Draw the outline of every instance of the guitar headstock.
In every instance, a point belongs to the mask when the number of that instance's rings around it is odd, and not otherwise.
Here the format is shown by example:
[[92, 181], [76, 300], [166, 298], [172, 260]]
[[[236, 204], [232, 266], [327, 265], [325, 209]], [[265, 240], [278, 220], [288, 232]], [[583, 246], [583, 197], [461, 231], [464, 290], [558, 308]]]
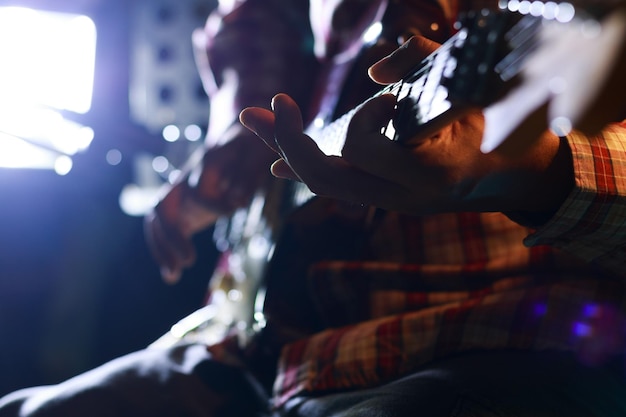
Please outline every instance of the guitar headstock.
[[[471, 109], [484, 108], [485, 126], [482, 151], [489, 152], [505, 142], [522, 148], [549, 127], [563, 135], [568, 128], [576, 127], [588, 133], [601, 128], [603, 124], [626, 116], [626, 101], [623, 97], [626, 81], [626, 4], [625, 0], [591, 0], [591, 7], [579, 10], [572, 3], [509, 0], [500, 2], [500, 8], [469, 11], [460, 16], [457, 33], [424, 60], [401, 81], [385, 88], [377, 94], [392, 93], [398, 98], [396, 115], [383, 132], [388, 138], [403, 143], [429, 136]], [[340, 155], [348, 123], [359, 106], [332, 123], [315, 129], [321, 131], [315, 140], [326, 155]]]
[[623, 119], [626, 101], [622, 98], [626, 87], [623, 75], [626, 70], [626, 2], [618, 0], [597, 0], [568, 3], [549, 3], [531, 2], [539, 4], [537, 10], [520, 6], [529, 2], [510, 1], [506, 4], [516, 12], [527, 16], [540, 22], [533, 36], [534, 48], [520, 55], [517, 64], [502, 73], [507, 77], [515, 76], [520, 82], [508, 91], [504, 98], [487, 107], [484, 112], [486, 121], [482, 150], [486, 153], [497, 148], [509, 154], [519, 154], [543, 131], [548, 128], [560, 136], [565, 136], [574, 128], [591, 135], [597, 133], [606, 123]]
[[451, 50], [451, 70], [444, 74], [442, 83], [448, 90], [449, 100], [458, 105], [484, 106], [491, 103], [500, 96], [505, 81], [498, 74], [497, 65], [505, 56], [511, 52], [510, 37], [510, 30], [520, 17], [515, 14], [499, 10], [484, 9], [462, 13], [456, 23], [460, 36]]
[[482, 107], [491, 103], [502, 94], [504, 82], [496, 71], [496, 65], [510, 52], [507, 39], [505, 35], [517, 19], [517, 15], [504, 11], [484, 8], [480, 10], [463, 13], [459, 18], [456, 34], [436, 51], [423, 61], [417, 69], [403, 80], [398, 88], [398, 110], [393, 125], [388, 128], [387, 136], [399, 142], [407, 142], [418, 133], [422, 135], [435, 130], [450, 116], [469, 107]]
[[590, 132], [597, 131], [606, 123], [622, 116], [625, 100], [621, 97], [625, 87], [622, 74], [626, 68], [626, 3], [622, 0], [604, 0], [567, 2], [501, 0], [497, 9], [470, 10], [459, 17], [456, 35], [422, 63], [418, 69], [404, 80], [398, 90], [398, 114], [390, 130], [389, 137], [404, 143], [417, 134], [422, 136], [434, 131], [468, 108], [485, 107], [486, 127], [483, 150], [490, 152], [504, 142], [527, 140], [549, 127], [562, 136], [574, 127]]

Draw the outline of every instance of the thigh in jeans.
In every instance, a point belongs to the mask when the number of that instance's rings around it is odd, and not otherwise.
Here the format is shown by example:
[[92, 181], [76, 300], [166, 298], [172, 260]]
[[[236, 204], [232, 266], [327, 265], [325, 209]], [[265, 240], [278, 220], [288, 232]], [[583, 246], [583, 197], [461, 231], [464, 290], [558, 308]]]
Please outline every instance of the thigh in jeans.
[[21, 390], [0, 399], [0, 417], [191, 417], [226, 417], [234, 416], [249, 417], [267, 414], [267, 398], [255, 381], [243, 370], [216, 362], [202, 345], [185, 345], [163, 350], [152, 349], [139, 351], [122, 357], [56, 385]]
[[626, 416], [626, 382], [615, 373], [603, 369], [586, 367], [578, 363], [575, 357], [562, 353], [510, 352], [495, 352], [491, 351], [465, 354], [436, 362], [409, 376], [376, 388], [307, 398], [303, 397], [294, 399], [280, 412], [280, 416], [299, 417], [359, 417], [363, 416], [390, 417], [564, 417], [605, 417]]

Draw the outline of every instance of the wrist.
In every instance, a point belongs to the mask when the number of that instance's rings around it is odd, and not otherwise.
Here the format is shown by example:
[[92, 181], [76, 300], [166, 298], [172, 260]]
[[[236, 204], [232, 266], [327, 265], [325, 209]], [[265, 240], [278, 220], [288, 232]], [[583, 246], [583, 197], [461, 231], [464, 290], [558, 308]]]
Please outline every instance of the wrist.
[[527, 209], [505, 211], [504, 214], [512, 220], [522, 225], [532, 228], [537, 228], [548, 222], [558, 211], [573, 189], [575, 184], [572, 153], [567, 142], [567, 138], [558, 138], [558, 147], [554, 156], [547, 167], [544, 172], [536, 182], [537, 187], [529, 192], [526, 198], [530, 202]]

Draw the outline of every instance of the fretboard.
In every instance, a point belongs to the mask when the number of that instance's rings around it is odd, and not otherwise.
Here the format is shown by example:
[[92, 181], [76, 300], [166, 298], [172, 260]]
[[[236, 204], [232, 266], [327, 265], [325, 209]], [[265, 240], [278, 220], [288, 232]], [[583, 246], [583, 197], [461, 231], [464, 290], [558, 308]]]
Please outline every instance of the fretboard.
[[[417, 125], [425, 125], [451, 108], [447, 89], [442, 81], [454, 71], [454, 59], [451, 55], [451, 50], [461, 46], [467, 37], [467, 31], [463, 29], [457, 33], [424, 60], [403, 79], [382, 89], [367, 100], [330, 123], [318, 117], [307, 130], [307, 134], [312, 137], [322, 152], [327, 155], [340, 155], [345, 141], [349, 124], [353, 116], [367, 101], [385, 94], [391, 94], [396, 97], [397, 109], [405, 114], [398, 114], [384, 129], [383, 133], [391, 140], [403, 140], [396, 130], [396, 126], [403, 123], [411, 124], [413, 129]], [[315, 195], [303, 184], [299, 183], [295, 187], [294, 202], [297, 207]], [[411, 106], [402, 107], [402, 102], [411, 101]]]
[[[315, 119], [311, 126], [307, 130], [307, 134], [312, 137], [320, 149], [327, 155], [340, 155], [344, 144], [349, 124], [354, 115], [367, 101], [385, 94], [393, 94], [399, 107], [404, 100], [411, 99], [417, 105], [418, 112], [409, 116], [417, 118], [417, 124], [425, 125], [449, 109], [451, 105], [448, 99], [448, 92], [443, 82], [445, 76], [449, 77], [454, 69], [454, 59], [451, 55], [452, 47], [460, 47], [466, 38], [467, 34], [465, 30], [461, 30], [420, 63], [408, 76], [398, 82], [385, 87], [367, 100], [332, 122], [328, 122], [320, 118]], [[385, 129], [385, 135], [392, 140], [400, 140], [393, 125], [402, 124], [405, 115], [399, 114]]]

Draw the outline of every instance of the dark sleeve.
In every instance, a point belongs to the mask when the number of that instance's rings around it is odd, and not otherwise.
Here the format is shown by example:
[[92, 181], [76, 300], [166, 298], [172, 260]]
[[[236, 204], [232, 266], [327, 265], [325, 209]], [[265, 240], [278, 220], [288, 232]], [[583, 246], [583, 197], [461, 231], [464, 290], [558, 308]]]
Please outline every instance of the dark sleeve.
[[209, 18], [203, 31], [194, 35], [196, 54], [205, 87], [211, 99], [211, 128], [219, 134], [220, 129], [215, 124], [229, 125], [243, 108], [250, 106], [268, 107], [272, 97], [279, 92], [290, 94], [304, 109], [310, 98], [313, 81], [317, 71], [317, 61], [313, 53], [313, 41], [309, 21], [308, 0], [247, 0], [229, 8], [219, 7]]

